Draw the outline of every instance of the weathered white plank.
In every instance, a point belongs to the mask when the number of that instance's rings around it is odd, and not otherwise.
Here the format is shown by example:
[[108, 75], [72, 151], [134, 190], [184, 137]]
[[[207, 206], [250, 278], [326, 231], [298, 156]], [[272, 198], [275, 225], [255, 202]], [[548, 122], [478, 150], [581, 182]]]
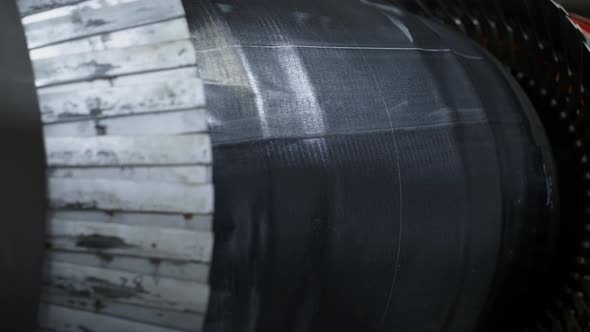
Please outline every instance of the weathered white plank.
[[114, 212], [110, 212], [91, 210], [51, 210], [49, 213], [49, 218], [77, 221], [81, 220], [97, 222], [120, 224], [153, 227], [173, 228], [205, 231], [208, 232], [212, 231], [213, 220], [212, 215], [174, 214], [150, 213]]
[[29, 48], [34, 48], [59, 42], [142, 25], [184, 16], [184, 10], [180, 0], [168, 0], [164, 1], [158, 0], [91, 0], [79, 4], [50, 10], [25, 17], [23, 21], [28, 42]]
[[211, 163], [212, 157], [210, 139], [208, 135], [195, 134], [196, 135], [170, 136], [139, 136], [135, 137], [121, 136], [73, 137], [47, 137], [45, 142], [48, 166], [121, 166], [130, 165], [145, 166]]
[[168, 81], [183, 80], [189, 78], [199, 78], [197, 70], [195, 67], [185, 67], [187, 68], [182, 68], [151, 72], [106, 79], [102, 79], [86, 82], [81, 82], [69, 84], [63, 84], [55, 86], [39, 88], [37, 89], [41, 95], [64, 92], [63, 93], [71, 94], [78, 91], [93, 90], [100, 90], [118, 86], [132, 86], [136, 87], [142, 84], [151, 83], [156, 83], [164, 81]]
[[93, 222], [75, 221], [53, 219], [48, 222], [48, 238], [52, 249], [79, 252], [97, 251], [105, 253], [126, 255], [128, 256], [190, 261], [197, 262], [207, 262], [211, 261], [213, 238], [212, 233], [195, 231], [110, 224]]
[[111, 254], [104, 252], [99, 253], [75, 252], [49, 250], [46, 254], [47, 259], [52, 261], [114, 270], [127, 271], [127, 272], [153, 276], [155, 278], [166, 278], [190, 281], [206, 284], [208, 283], [209, 273], [209, 264], [186, 261], [124, 256]]
[[72, 292], [69, 293], [62, 291], [44, 288], [41, 297], [43, 302], [81, 310], [96, 312], [102, 314], [116, 317], [129, 319], [140, 322], [185, 331], [199, 331], [204, 321], [204, 314], [202, 313], [172, 311], [159, 308], [144, 307], [135, 305], [123, 304], [99, 298], [81, 296]]
[[211, 170], [211, 166], [174, 166], [172, 167], [167, 166], [163, 167], [95, 167], [73, 168], [55, 168], [49, 169], [48, 174], [50, 178], [98, 179], [114, 180], [118, 179], [137, 182], [172, 183], [195, 185], [208, 183], [212, 183]]
[[208, 127], [208, 122], [206, 110], [190, 110], [178, 112], [168, 112], [152, 114], [145, 114], [132, 116], [102, 119], [98, 121], [100, 127], [102, 127], [105, 135], [168, 135], [194, 133], [201, 133], [207, 131]]
[[96, 126], [96, 122], [93, 120], [81, 120], [83, 121], [60, 122], [47, 124], [43, 126], [43, 131], [44, 137], [89, 137], [98, 135], [98, 130]]
[[92, 82], [84, 82], [44, 88], [38, 90], [40, 107], [44, 122], [51, 122], [72, 119], [82, 119], [92, 117], [105, 117], [159, 111], [198, 108], [205, 106], [205, 99], [202, 80], [198, 79], [195, 68], [183, 68], [173, 70], [126, 76], [108, 80], [99, 80]]
[[[27, 25], [31, 24], [70, 16], [76, 12], [76, 11], [81, 9], [80, 6], [72, 6], [75, 4], [71, 4], [66, 6], [59, 6], [56, 8], [49, 10], [45, 10], [41, 12], [21, 18], [22, 24]], [[98, 0], [85, 0], [77, 3], [85, 2], [83, 7], [88, 7], [85, 9], [92, 9], [90, 8], [98, 9], [106, 6], [110, 6], [124, 3], [128, 3], [142, 0], [108, 0], [104, 1]]]
[[149, 276], [121, 271], [98, 268], [48, 261], [44, 273], [44, 284], [57, 293], [62, 292], [89, 294], [91, 298], [100, 299], [104, 302], [110, 301], [124, 304], [135, 304], [142, 306], [162, 308], [174, 311], [188, 311], [198, 313], [206, 312], [209, 296], [209, 287], [203, 284], [166, 278], [156, 278]]
[[178, 332], [180, 331], [138, 322], [84, 311], [77, 310], [55, 305], [41, 304], [39, 311], [39, 325], [41, 329], [46, 329], [55, 332], [80, 332], [85, 330], [95, 332], [129, 332], [133, 331], [150, 332]]
[[162, 112], [110, 118], [101, 118], [89, 120], [49, 123], [43, 127], [45, 137], [74, 137], [78, 136], [85, 137], [101, 135], [135, 136], [142, 135], [174, 135], [206, 132], [208, 128], [208, 121], [206, 109], [193, 109], [191, 110]]
[[195, 110], [175, 111], [145, 114], [88, 120], [50, 123], [46, 124], [43, 128], [45, 137], [88, 137], [100, 135], [134, 136], [143, 135], [180, 135], [206, 132], [208, 128], [207, 112], [203, 109], [193, 109]]
[[213, 190], [212, 185], [189, 185], [169, 183], [146, 182], [142, 183], [122, 180], [49, 178], [48, 194], [51, 208], [72, 208], [79, 207], [91, 209], [101, 209], [105, 210], [147, 212], [206, 213], [211, 213], [213, 209]]
[[21, 16], [24, 16], [43, 11], [60, 7], [70, 5], [76, 4], [87, 0], [17, 0], [17, 2]]
[[54, 84], [88, 80], [142, 72], [144, 71], [169, 69], [183, 66], [194, 65], [197, 60], [191, 40], [183, 40], [151, 45], [116, 49], [99, 52], [68, 55], [60, 57], [36, 60], [33, 64], [37, 87]]
[[66, 43], [62, 43], [34, 49], [30, 51], [30, 58], [34, 61], [55, 57], [83, 53], [90, 53], [104, 51], [112, 49], [155, 44], [191, 38], [185, 18], [181, 18], [168, 21], [151, 24], [129, 29], [107, 33], [86, 38], [69, 41]]

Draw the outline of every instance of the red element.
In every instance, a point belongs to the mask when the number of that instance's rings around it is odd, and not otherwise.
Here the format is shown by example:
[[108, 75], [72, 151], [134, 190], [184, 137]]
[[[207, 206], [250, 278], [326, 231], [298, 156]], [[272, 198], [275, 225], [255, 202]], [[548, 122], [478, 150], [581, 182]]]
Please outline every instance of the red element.
[[580, 26], [585, 33], [586, 35], [590, 37], [590, 19], [578, 15], [572, 14], [570, 16], [572, 20]]

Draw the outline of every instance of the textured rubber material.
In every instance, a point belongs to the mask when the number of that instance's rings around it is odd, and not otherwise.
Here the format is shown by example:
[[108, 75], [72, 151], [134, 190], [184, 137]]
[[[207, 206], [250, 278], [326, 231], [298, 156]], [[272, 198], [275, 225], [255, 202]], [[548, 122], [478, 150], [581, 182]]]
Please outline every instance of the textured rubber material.
[[403, 12], [383, 1], [329, 0], [269, 0], [227, 1], [184, 0], [211, 115], [216, 190], [215, 247], [212, 274], [212, 299], [206, 326], [212, 331], [472, 331], [497, 303], [492, 295], [509, 293], [512, 302], [504, 308], [507, 320], [499, 320], [488, 327], [504, 332], [514, 314], [526, 315], [540, 286], [545, 284], [555, 230], [556, 188], [549, 145], [532, 106], [518, 86], [491, 56], [467, 39], [441, 25]]
[[[571, 20], [567, 12], [552, 1], [509, 1], [500, 0], [485, 2], [465, 0], [461, 1], [397, 1], [406, 4], [408, 8], [461, 30], [483, 45], [507, 66], [531, 99], [546, 129], [555, 153], [559, 173], [561, 210], [560, 235], [557, 264], [552, 271], [552, 280], [537, 291], [540, 297], [537, 305], [532, 307], [533, 317], [521, 316], [514, 330], [542, 331], [561, 332], [586, 331], [590, 325], [590, 272], [588, 263], [590, 245], [589, 224], [590, 170], [588, 160], [588, 136], [590, 68], [590, 50], [581, 31]], [[513, 300], [513, 294], [507, 293], [502, 302], [507, 303]], [[500, 314], [490, 316], [488, 321], [506, 318]]]
[[40, 288], [44, 231], [45, 209], [44, 155], [41, 125], [35, 92], [34, 80], [25, 40], [15, 1], [4, 1], [0, 6], [0, 146], [2, 153], [0, 165], [0, 182], [2, 186], [0, 193], [0, 210], [2, 214], [0, 230], [0, 281], [0, 326], [3, 331], [32, 331], [34, 327]]
[[209, 300], [209, 265], [213, 250], [212, 217], [213, 209], [212, 158], [202, 81], [197, 73], [195, 53], [180, 0], [86, 0], [19, 0], [19, 4], [33, 64], [45, 139], [48, 184], [49, 216], [47, 224], [45, 265], [38, 328], [44, 331], [147, 332], [201, 331]]

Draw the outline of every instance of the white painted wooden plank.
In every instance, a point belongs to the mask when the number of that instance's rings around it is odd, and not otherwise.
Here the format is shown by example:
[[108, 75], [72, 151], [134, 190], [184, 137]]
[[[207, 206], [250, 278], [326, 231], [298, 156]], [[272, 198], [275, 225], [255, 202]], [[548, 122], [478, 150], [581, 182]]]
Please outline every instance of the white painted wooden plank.
[[149, 276], [121, 271], [82, 266], [51, 261], [46, 263], [46, 267], [44, 275], [44, 284], [56, 292], [82, 293], [94, 298], [100, 299], [104, 302], [112, 302], [124, 304], [133, 304], [155, 308], [162, 308], [174, 311], [188, 311], [196, 313], [206, 313], [209, 297], [209, 287], [203, 284], [166, 278], [157, 278]]
[[107, 269], [125, 271], [132, 273], [148, 275], [158, 278], [162, 277], [166, 278], [190, 281], [206, 284], [208, 283], [209, 273], [210, 266], [208, 264], [176, 260], [172, 260], [115, 255], [104, 252], [99, 253], [73, 252], [51, 250], [46, 253], [47, 259], [52, 261]]
[[104, 51], [112, 49], [155, 44], [191, 38], [185, 18], [179, 18], [168, 21], [151, 24], [129, 29], [112, 32], [67, 42], [34, 49], [30, 51], [30, 58], [34, 61], [55, 57], [83, 53], [90, 53]]
[[155, 72], [142, 74], [142, 76], [135, 75], [134, 77], [133, 75], [118, 77], [115, 81], [116, 83], [122, 85], [138, 85], [138, 83], [155, 82], [179, 80], [187, 78], [200, 78], [196, 67], [190, 67], [188, 68], [182, 68]]
[[97, 222], [154, 227], [172, 228], [198, 230], [208, 232], [212, 231], [213, 218], [212, 215], [178, 214], [144, 213], [120, 212], [110, 212], [91, 210], [51, 210], [49, 213], [49, 218], [77, 221], [81, 220]]
[[212, 255], [213, 238], [212, 233], [188, 230], [109, 224], [97, 222], [75, 221], [50, 219], [47, 230], [52, 249], [65, 249], [73, 251], [94, 251], [98, 250], [106, 253], [121, 254], [132, 256], [163, 258], [168, 258], [174, 260], [189, 260], [195, 262], [210, 262]]
[[139, 136], [135, 137], [119, 136], [75, 137], [47, 137], [45, 142], [48, 166], [123, 166], [130, 165], [145, 166], [212, 163], [211, 141], [208, 135], [196, 134], [194, 135], [172, 136]]
[[118, 135], [122, 136], [133, 135], [169, 135], [195, 133], [201, 133], [207, 131], [208, 127], [208, 122], [206, 110], [201, 109], [199, 110], [191, 110], [150, 114], [111, 118], [98, 120], [98, 124], [103, 130], [105, 135]]
[[50, 123], [45, 125], [43, 129], [45, 137], [88, 137], [102, 135], [135, 136], [140, 135], [176, 135], [198, 133], [206, 132], [208, 128], [207, 110], [199, 109], [197, 110], [192, 110], [165, 112], [155, 113], [90, 120]]
[[147, 83], [156, 83], [166, 81], [183, 80], [189, 78], [198, 78], [198, 73], [196, 67], [185, 67], [187, 68], [182, 68], [158, 71], [118, 77], [114, 78], [102, 79], [86, 82], [81, 82], [69, 84], [63, 84], [56, 86], [38, 88], [39, 94], [47, 94], [63, 92], [71, 94], [77, 91], [90, 90], [96, 90], [105, 89], [114, 86], [138, 86]]
[[99, 80], [92, 82], [84, 82], [43, 88], [38, 91], [40, 107], [44, 122], [51, 122], [72, 119], [82, 119], [91, 117], [105, 117], [159, 111], [198, 108], [205, 106], [205, 98], [203, 88], [203, 83], [197, 76], [195, 68], [182, 68], [180, 69], [119, 77], [111, 80]]
[[56, 8], [64, 6], [76, 4], [87, 0], [17, 0], [17, 2], [21, 16], [30, 15], [34, 13]]
[[80, 332], [82, 331], [103, 332], [180, 332], [181, 331], [151, 325], [129, 320], [89, 312], [72, 309], [54, 305], [41, 304], [39, 311], [39, 325], [41, 329], [47, 329], [53, 332]]
[[191, 40], [183, 40], [159, 44], [118, 49], [99, 52], [68, 55], [61, 57], [36, 60], [33, 64], [37, 87], [53, 84], [87, 80], [137, 73], [145, 71], [169, 69], [196, 64], [196, 57]]
[[84, 121], [63, 122], [47, 124], [43, 126], [43, 131], [44, 137], [88, 137], [95, 136], [98, 134], [95, 121], [91, 120], [82, 120]]
[[21, 20], [23, 24], [28, 25], [35, 23], [71, 16], [77, 11], [83, 8], [84, 9], [99, 9], [101, 8], [124, 3], [129, 3], [142, 0], [105, 0], [107, 1], [99, 0], [85, 0], [79, 2], [84, 2], [83, 6], [76, 6], [72, 5], [64, 6], [59, 6], [56, 8], [50, 10], [46, 10], [35, 14], [24, 17]]
[[142, 25], [184, 16], [184, 10], [180, 0], [168, 0], [164, 1], [158, 0], [91, 0], [76, 5], [58, 8], [25, 17], [23, 21], [28, 42], [29, 48], [33, 48], [64, 41]]
[[113, 180], [118, 179], [137, 182], [174, 183], [193, 185], [212, 183], [211, 166], [165, 166], [163, 167], [95, 167], [73, 168], [50, 168], [47, 175], [51, 178], [99, 179]]
[[43, 302], [86, 311], [91, 311], [106, 315], [134, 320], [140, 322], [185, 331], [199, 331], [204, 321], [204, 314], [202, 313], [172, 311], [159, 308], [152, 308], [119, 303], [111, 301], [104, 301], [99, 298], [86, 297], [45, 288], [43, 290], [41, 298]]
[[199, 185], [187, 185], [181, 184], [149, 182], [139, 183], [125, 180], [83, 179], [50, 178], [48, 193], [51, 208], [83, 207], [82, 208], [122, 211], [149, 212], [203, 213], [211, 213], [213, 209], [213, 188], [211, 184]]

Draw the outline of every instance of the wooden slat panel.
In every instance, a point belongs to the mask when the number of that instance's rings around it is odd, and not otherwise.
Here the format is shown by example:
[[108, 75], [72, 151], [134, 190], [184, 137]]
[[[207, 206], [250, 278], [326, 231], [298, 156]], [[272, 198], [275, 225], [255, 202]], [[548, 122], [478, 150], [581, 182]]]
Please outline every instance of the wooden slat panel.
[[45, 140], [48, 165], [53, 166], [108, 166], [143, 165], [147, 166], [181, 164], [188, 164], [211, 163], [212, 159], [210, 139], [208, 135], [198, 135], [172, 136], [140, 136], [134, 137], [112, 136], [100, 136], [88, 138], [70, 137], [50, 137]]
[[112, 32], [81, 39], [39, 48], [30, 51], [30, 56], [31, 60], [36, 61], [42, 59], [81, 53], [90, 53], [104, 51], [111, 49], [122, 48], [154, 44], [174, 41], [191, 38], [185, 18], [180, 18], [168, 21], [151, 24], [130, 29]]
[[152, 276], [156, 278], [160, 277], [174, 279], [183, 280], [207, 284], [209, 276], [209, 266], [204, 263], [200, 263], [185, 261], [171, 260], [115, 255], [104, 252], [99, 253], [73, 252], [56, 251], [52, 250], [46, 254], [47, 259], [52, 261], [106, 269], [117, 270]]
[[94, 251], [140, 257], [149, 257], [176, 260], [189, 260], [195, 262], [207, 262], [211, 261], [213, 237], [211, 233], [187, 230], [121, 225], [96, 222], [75, 221], [51, 219], [48, 224], [48, 237], [52, 248], [79, 252]]
[[23, 20], [33, 60], [40, 104], [45, 128], [47, 159], [50, 166], [48, 193], [51, 208], [47, 241], [49, 247], [43, 300], [40, 316], [40, 328], [61, 331], [127, 332], [131, 331], [164, 332], [200, 330], [208, 304], [209, 263], [212, 258], [213, 242], [212, 228], [213, 190], [210, 164], [212, 160], [203, 86], [195, 67], [196, 59], [181, 0], [19, 0], [22, 13], [29, 14]]
[[56, 168], [50, 169], [48, 173], [50, 178], [98, 179], [102, 179], [113, 180], [118, 179], [137, 182], [174, 183], [192, 185], [211, 183], [212, 181], [211, 166], [177, 166], [175, 167], [98, 167], [76, 168]]
[[142, 183], [122, 180], [86, 179], [80, 179], [50, 178], [48, 194], [51, 208], [72, 208], [79, 207], [91, 209], [113, 210], [117, 211], [158, 212], [197, 213], [205, 214], [213, 212], [213, 190], [212, 185], [190, 185], [148, 182]]
[[57, 219], [77, 221], [81, 220], [88, 221], [152, 227], [172, 228], [198, 230], [208, 232], [212, 231], [212, 227], [213, 219], [211, 215], [175, 214], [149, 213], [117, 212], [110, 212], [91, 210], [53, 210], [49, 212], [49, 217]]
[[70, 293], [44, 288], [42, 295], [43, 302], [80, 310], [95, 312], [106, 315], [133, 320], [148, 324], [187, 331], [199, 331], [204, 321], [204, 314], [200, 313], [172, 311], [159, 308], [151, 308], [108, 301], [104, 301], [100, 298], [87, 297], [78, 295], [72, 292]]
[[52, 122], [61, 120], [82, 119], [92, 117], [104, 117], [160, 111], [197, 108], [205, 106], [205, 99], [202, 81], [196, 77], [196, 68], [184, 68], [174, 70], [121, 77], [110, 80], [100, 80], [89, 83], [78, 83], [40, 89], [38, 93], [41, 111], [44, 122]]
[[35, 48], [46, 45], [78, 38], [156, 22], [184, 16], [184, 10], [180, 0], [139, 0], [91, 0], [73, 6], [63, 7], [25, 17], [23, 21], [28, 42], [30, 48]]
[[137, 73], [145, 71], [170, 69], [195, 64], [196, 60], [193, 46], [190, 40], [183, 40], [159, 44], [110, 50], [101, 52], [68, 55], [61, 57], [36, 60], [33, 64], [36, 79], [35, 83], [39, 87], [54, 84], [88, 80]]
[[103, 332], [133, 332], [137, 331], [146, 332], [179, 332], [181, 331], [151, 325], [125, 319], [122, 319], [94, 313], [66, 308], [61, 306], [42, 304], [40, 307], [39, 320], [39, 325], [42, 330], [45, 329], [57, 332], [78, 332], [82, 331]]
[[185, 311], [202, 313], [206, 312], [209, 295], [209, 289], [207, 285], [197, 283], [164, 278], [160, 278], [121, 271], [87, 267], [72, 264], [53, 262], [46, 263], [46, 272], [43, 283], [57, 293], [85, 294], [92, 298], [100, 299], [105, 303], [109, 301], [124, 304], [136, 304], [140, 306], [167, 309], [173, 311]]

